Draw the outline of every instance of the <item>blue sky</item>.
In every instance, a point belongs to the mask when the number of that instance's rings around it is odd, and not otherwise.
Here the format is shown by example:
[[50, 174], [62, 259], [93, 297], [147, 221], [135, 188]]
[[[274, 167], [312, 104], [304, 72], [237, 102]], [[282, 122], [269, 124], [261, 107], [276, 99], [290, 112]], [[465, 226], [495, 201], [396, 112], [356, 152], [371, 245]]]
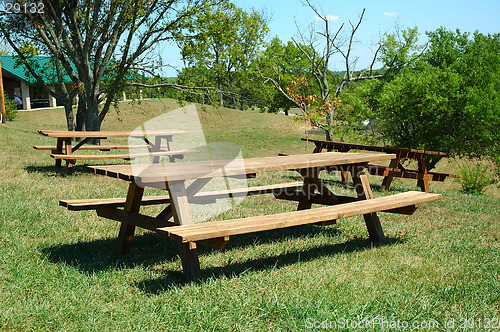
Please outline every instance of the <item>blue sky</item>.
[[[421, 36], [421, 40], [425, 41], [425, 31], [432, 31], [442, 26], [448, 29], [473, 32], [477, 30], [482, 33], [500, 33], [500, 0], [479, 0], [473, 1], [453, 0], [373, 0], [327, 1], [323, 0], [314, 2], [324, 15], [329, 15], [334, 27], [338, 26], [349, 21], [356, 22], [363, 9], [366, 9], [363, 22], [358, 31], [356, 56], [359, 56], [359, 67], [365, 67], [370, 63], [372, 56], [371, 50], [375, 48], [373, 44], [386, 32], [393, 32], [396, 22], [401, 28], [418, 26]], [[269, 25], [270, 29], [269, 39], [277, 35], [282, 41], [287, 41], [297, 35], [297, 25], [302, 29], [313, 23], [319, 23], [314, 12], [304, 5], [301, 0], [233, 0], [236, 5], [247, 10], [252, 8], [258, 11], [264, 11], [270, 19]], [[181, 66], [181, 61], [175, 48], [168, 47], [168, 53], [164, 53], [164, 61], [169, 62], [175, 66]], [[175, 71], [171, 69], [166, 72], [166, 76], [175, 76]], [[331, 69], [339, 70], [343, 69], [340, 64]]]

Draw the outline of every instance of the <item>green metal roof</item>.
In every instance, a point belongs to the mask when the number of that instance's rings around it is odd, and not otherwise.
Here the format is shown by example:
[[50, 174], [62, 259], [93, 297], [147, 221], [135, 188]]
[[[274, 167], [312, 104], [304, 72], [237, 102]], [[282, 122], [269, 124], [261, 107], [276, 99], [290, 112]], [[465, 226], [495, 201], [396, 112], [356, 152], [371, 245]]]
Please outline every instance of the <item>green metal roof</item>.
[[[19, 79], [31, 84], [35, 83], [36, 79], [28, 72], [27, 68], [22, 64], [16, 67], [16, 57], [12, 56], [0, 56], [2, 70]], [[54, 65], [50, 61], [50, 57], [40, 56], [36, 56], [29, 59], [34, 61], [35, 69], [41, 76], [44, 82], [49, 83], [56, 83], [57, 81], [56, 71]], [[65, 74], [64, 79], [65, 83], [70, 83], [72, 82], [69, 76]]]

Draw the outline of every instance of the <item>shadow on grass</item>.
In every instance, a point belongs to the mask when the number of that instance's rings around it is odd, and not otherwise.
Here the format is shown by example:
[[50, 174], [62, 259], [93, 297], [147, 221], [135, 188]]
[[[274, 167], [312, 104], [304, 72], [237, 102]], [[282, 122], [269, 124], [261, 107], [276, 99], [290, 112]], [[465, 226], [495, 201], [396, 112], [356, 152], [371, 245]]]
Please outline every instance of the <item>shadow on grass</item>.
[[[41, 250], [50, 262], [57, 264], [65, 264], [73, 267], [87, 274], [103, 271], [130, 269], [140, 266], [147, 268], [162, 263], [180, 261], [177, 244], [153, 233], [149, 233], [134, 237], [131, 253], [124, 255], [115, 255], [116, 238], [107, 239], [48, 247]], [[352, 252], [372, 247], [368, 239], [356, 239], [341, 244], [318, 246], [305, 251], [296, 251], [271, 257], [250, 259], [240, 263], [232, 263], [224, 267], [210, 267], [202, 270], [202, 278], [197, 281], [202, 282], [210, 278], [224, 277], [232, 278], [249, 271], [272, 269], [293, 264], [299, 261], [310, 261], [322, 256]], [[312, 238], [321, 234], [332, 236], [338, 235], [340, 231], [333, 227], [324, 227], [307, 225], [298, 227], [236, 236], [232, 237], [226, 251], [240, 250], [249, 247], [278, 242], [293, 238]], [[137, 284], [138, 288], [149, 294], [157, 294], [170, 287], [180, 287], [190, 282], [185, 280], [181, 270], [164, 269], [161, 278], [146, 280]], [[199, 246], [199, 256], [213, 252], [215, 249]], [[391, 245], [402, 242], [402, 238], [388, 238], [384, 245]]]
[[[417, 186], [411, 186], [403, 184], [392, 184], [389, 188], [385, 190], [381, 190], [382, 181], [372, 182], [371, 180], [370, 185], [372, 192], [383, 193], [395, 193], [406, 192], [411, 190], [416, 191], [422, 190]], [[351, 180], [346, 183], [338, 179], [322, 179], [323, 183], [330, 186], [335, 187], [346, 189], [354, 189], [354, 185]]]
[[[27, 173], [38, 174], [49, 177], [67, 177], [66, 170], [66, 166], [55, 167], [57, 166], [45, 166], [29, 165], [24, 167]], [[72, 167], [72, 175], [76, 175], [80, 173], [88, 173], [87, 168], [88, 165], [83, 164], [81, 165], [76, 165]]]
[[115, 249], [117, 241], [116, 238], [97, 240], [86, 242], [80, 242], [72, 244], [66, 244], [43, 248], [41, 251], [47, 258], [51, 262], [57, 264], [65, 264], [74, 267], [84, 273], [89, 274], [102, 271], [111, 270], [131, 269], [137, 266], [150, 266], [162, 261], [173, 261], [178, 258], [177, 246], [174, 242], [152, 233], [136, 236], [133, 241], [131, 253], [124, 255], [119, 255], [115, 253]]
[[[298, 262], [305, 262], [314, 260], [320, 257], [354, 252], [372, 247], [371, 242], [367, 239], [353, 239], [344, 243], [328, 245], [317, 246], [308, 250], [302, 250], [288, 253], [270, 257], [254, 259], [250, 259], [244, 262], [236, 263], [231, 263], [226, 266], [221, 266], [205, 268], [201, 270], [202, 277], [194, 282], [201, 283], [213, 278], [217, 278], [224, 277], [230, 279], [246, 273], [250, 271], [261, 271], [279, 268], [295, 264]], [[158, 294], [172, 286], [182, 286], [191, 282], [184, 280], [181, 271], [164, 270], [162, 278], [146, 280], [138, 283], [138, 288], [148, 294]], [[387, 246], [402, 243], [404, 240], [400, 238], [387, 238], [385, 243], [381, 246]]]

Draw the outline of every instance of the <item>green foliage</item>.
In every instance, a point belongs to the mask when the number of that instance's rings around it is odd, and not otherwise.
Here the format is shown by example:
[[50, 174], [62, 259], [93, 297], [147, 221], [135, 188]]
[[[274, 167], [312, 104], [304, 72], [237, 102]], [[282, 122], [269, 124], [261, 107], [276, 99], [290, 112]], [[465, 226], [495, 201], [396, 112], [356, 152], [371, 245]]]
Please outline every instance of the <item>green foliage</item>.
[[[311, 65], [306, 56], [295, 43], [288, 41], [285, 45], [278, 37], [274, 37], [266, 46], [260, 57], [257, 59], [256, 64], [262, 76], [274, 79], [276, 83], [282, 91], [286, 90], [292, 80], [304, 77], [310, 82], [312, 78], [309, 69]], [[295, 103], [285, 96], [271, 84], [264, 84], [264, 80], [255, 91], [261, 96], [260, 100], [265, 101], [269, 112], [277, 112], [281, 110], [286, 113], [291, 107], [296, 107]], [[304, 49], [308, 49], [307, 45], [299, 45]], [[309, 93], [313, 94], [312, 89]]]
[[490, 185], [495, 183], [494, 175], [487, 166], [481, 163], [478, 163], [474, 165], [462, 164], [460, 167], [460, 173], [461, 177], [458, 180], [462, 187], [461, 191], [468, 194], [483, 194], [486, 187]]
[[5, 110], [6, 121], [11, 121], [15, 119], [17, 116], [18, 112], [16, 103], [13, 102], [8, 99], [8, 95], [4, 92]]
[[200, 102], [225, 104], [235, 107], [241, 106], [241, 97], [248, 98], [253, 87], [251, 80], [256, 75], [251, 66], [258, 54], [268, 30], [266, 19], [259, 13], [254, 10], [247, 12], [227, 1], [222, 1], [216, 6], [206, 7], [186, 22], [186, 28], [178, 33], [177, 41], [181, 49], [181, 54], [186, 66], [179, 76], [179, 83], [192, 87], [203, 87], [211, 93], [199, 95], [195, 99]]
[[390, 34], [385, 34], [384, 38], [381, 43], [381, 47], [379, 60], [383, 62], [384, 68], [397, 71], [404, 67], [406, 64], [414, 62], [418, 58], [419, 54], [423, 48], [423, 46], [418, 44], [418, 38], [419, 34], [417, 26], [413, 28], [409, 28]]
[[404, 67], [394, 75], [388, 77], [388, 81], [374, 89], [372, 100], [380, 123], [382, 136], [391, 144], [402, 147], [428, 149], [443, 151], [453, 155], [463, 155], [471, 157], [485, 156], [497, 160], [500, 153], [500, 99], [498, 93], [500, 89], [500, 34], [484, 35], [476, 32], [472, 35], [458, 31], [454, 32], [447, 31], [441, 28], [434, 32], [428, 32], [429, 44], [426, 52], [419, 59]]
[[336, 126], [330, 129], [341, 138], [348, 138], [352, 139], [363, 140], [373, 132], [374, 128], [371, 121], [376, 117], [370, 99], [371, 93], [375, 86], [379, 84], [377, 80], [365, 80], [355, 84], [347, 85], [343, 91], [341, 97], [341, 102], [335, 112]]
[[458, 116], [456, 110], [460, 109], [460, 87], [461, 79], [458, 74], [448, 71], [436, 69], [427, 64], [423, 63], [417, 68], [411, 68], [405, 69], [393, 80], [384, 86], [376, 101], [379, 111], [378, 115], [382, 121], [381, 127], [383, 136], [396, 146], [423, 149], [452, 151], [461, 143], [456, 141]]

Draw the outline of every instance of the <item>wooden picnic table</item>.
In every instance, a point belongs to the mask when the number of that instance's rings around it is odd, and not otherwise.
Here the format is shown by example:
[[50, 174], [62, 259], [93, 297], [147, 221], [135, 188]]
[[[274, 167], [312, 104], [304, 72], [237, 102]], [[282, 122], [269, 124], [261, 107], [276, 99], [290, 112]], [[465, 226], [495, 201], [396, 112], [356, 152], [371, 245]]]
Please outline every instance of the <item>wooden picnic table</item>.
[[[166, 163], [134, 165], [87, 166], [91, 172], [123, 180], [130, 182], [127, 197], [96, 200], [61, 200], [60, 204], [71, 210], [86, 210], [95, 209], [100, 216], [121, 222], [116, 251], [123, 254], [129, 252], [136, 227], [148, 229], [178, 242], [184, 274], [191, 279], [201, 276], [197, 251], [197, 243], [217, 248], [223, 248], [229, 240], [230, 236], [309, 224], [326, 225], [334, 223], [340, 218], [358, 215], [363, 215], [371, 241], [381, 244], [385, 239], [377, 212], [383, 211], [404, 214], [411, 214], [415, 211], [417, 204], [441, 198], [441, 195], [418, 192], [408, 192], [380, 198], [374, 198], [364, 170], [368, 162], [394, 159], [396, 155], [384, 154], [330, 152], [312, 155], [308, 154], [244, 159], [240, 165], [235, 165], [226, 160], [215, 161]], [[298, 211], [236, 219], [196, 223], [191, 214], [189, 204], [205, 204], [216, 203], [217, 199], [260, 194], [273, 194], [276, 198], [298, 202]], [[251, 177], [258, 173], [275, 171], [297, 171], [302, 177], [304, 181], [223, 191], [201, 191], [214, 177]], [[355, 185], [356, 197], [336, 195], [325, 186], [318, 176], [322, 170], [330, 171], [340, 168], [351, 172]], [[158, 216], [148, 216], [140, 213], [141, 206], [152, 204], [168, 204]], [[165, 189], [170, 195], [143, 197], [145, 187]], [[311, 209], [312, 204], [321, 204], [327, 206]]]
[[[51, 150], [51, 157], [55, 159], [55, 167], [61, 166], [61, 161], [65, 159], [67, 173], [71, 173], [72, 166], [79, 160], [129, 159], [153, 156], [158, 160], [160, 156], [168, 156], [172, 162], [175, 158], [181, 158], [185, 154], [199, 152], [195, 150], [186, 150], [174, 151], [172, 147], [172, 140], [174, 135], [184, 135], [189, 133], [187, 131], [179, 130], [149, 130], [141, 132], [135, 131], [73, 131], [51, 130], [38, 130], [41, 135], [58, 139], [56, 146], [32, 146], [38, 150]], [[111, 144], [105, 145], [85, 145], [90, 141], [96, 139], [103, 140], [117, 137], [132, 137], [142, 139], [146, 145]], [[127, 150], [140, 148], [147, 149], [147, 153], [125, 154], [74, 154], [78, 150], [91, 150], [108, 151], [116, 149], [122, 149]], [[72, 143], [74, 139], [82, 139], [75, 145]], [[163, 147], [162, 141], [166, 141]]]
[[[396, 158], [392, 159], [389, 166], [384, 166], [373, 164], [368, 165], [368, 170], [371, 175], [385, 176], [381, 186], [381, 190], [388, 190], [394, 177], [404, 178], [417, 179], [417, 184], [423, 192], [429, 192], [429, 181], [443, 181], [448, 177], [458, 177], [457, 175], [444, 173], [429, 172], [425, 158], [430, 155], [445, 157], [446, 153], [437, 151], [392, 147], [375, 146], [322, 140], [308, 139], [302, 138], [303, 141], [313, 142], [315, 146], [313, 153], [319, 153], [326, 148], [328, 151], [335, 150], [341, 152], [347, 152], [351, 150], [360, 150], [382, 152], [396, 155]], [[415, 159], [418, 164], [418, 170], [410, 170], [405, 168], [401, 163], [402, 159]], [[347, 172], [341, 172], [342, 179], [345, 183], [347, 180]]]

